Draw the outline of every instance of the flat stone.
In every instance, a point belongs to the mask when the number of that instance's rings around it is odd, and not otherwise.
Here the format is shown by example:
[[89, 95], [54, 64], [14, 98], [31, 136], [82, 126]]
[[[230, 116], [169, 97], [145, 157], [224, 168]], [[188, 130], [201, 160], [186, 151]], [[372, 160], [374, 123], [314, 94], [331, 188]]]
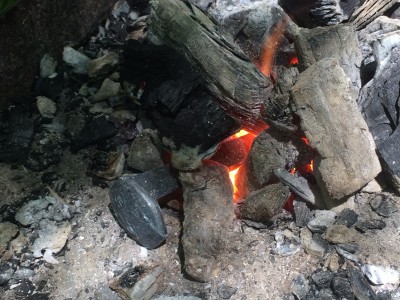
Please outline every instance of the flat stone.
[[322, 59], [311, 66], [301, 74], [292, 89], [293, 105], [292, 110], [301, 117], [301, 126], [309, 141], [310, 146], [316, 149], [318, 153], [314, 160], [314, 175], [323, 194], [326, 206], [330, 208], [339, 204], [345, 198], [360, 189], [377, 176], [381, 170], [381, 166], [375, 151], [375, 144], [367, 125], [359, 110], [356, 100], [356, 95], [352, 88], [351, 84], [345, 73], [336, 59]]
[[65, 46], [63, 52], [63, 59], [66, 64], [73, 68], [73, 71], [78, 74], [87, 74], [88, 68], [88, 63], [90, 62], [90, 58], [78, 51], [69, 46]]
[[53, 118], [57, 110], [56, 104], [50, 99], [46, 97], [42, 96], [38, 96], [37, 98], [36, 96], [37, 102], [37, 107], [41, 116], [47, 118]]
[[17, 235], [19, 231], [18, 226], [10, 222], [3, 222], [1, 223], [0, 224], [0, 256], [1, 256], [3, 252], [7, 249], [9, 242]]
[[88, 64], [87, 69], [88, 67], [88, 75], [91, 77], [95, 77], [103, 75], [108, 73], [112, 71], [115, 66], [119, 63], [119, 54], [114, 52], [109, 52], [103, 56], [96, 59], [91, 60]]
[[373, 265], [362, 265], [361, 270], [368, 279], [371, 282], [376, 285], [389, 284], [398, 284], [399, 280], [400, 272], [394, 269], [381, 266]]
[[317, 210], [316, 209], [314, 218], [313, 218], [307, 223], [307, 227], [313, 232], [322, 233], [326, 231], [328, 227], [330, 227], [335, 221], [336, 213], [330, 210]]
[[354, 229], [348, 228], [347, 226], [343, 225], [331, 225], [324, 234], [323, 237], [328, 241], [331, 243], [337, 244], [342, 243], [340, 244], [353, 242], [356, 240], [358, 232]]
[[223, 299], [229, 299], [236, 293], [237, 289], [238, 288], [227, 286], [229, 285], [221, 284], [219, 286], [218, 284], [217, 291], [218, 295]]
[[121, 85], [119, 82], [115, 82], [108, 78], [106, 78], [103, 82], [100, 88], [97, 92], [92, 98], [94, 102], [97, 102], [109, 99], [109, 98], [117, 96], [120, 93], [121, 89]]

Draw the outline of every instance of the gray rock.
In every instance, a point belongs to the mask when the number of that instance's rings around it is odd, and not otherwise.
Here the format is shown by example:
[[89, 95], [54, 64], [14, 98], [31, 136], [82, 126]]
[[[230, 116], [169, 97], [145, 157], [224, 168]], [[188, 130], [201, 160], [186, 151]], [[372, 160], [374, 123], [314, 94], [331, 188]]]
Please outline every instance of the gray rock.
[[368, 230], [372, 230], [376, 229], [381, 230], [386, 227], [386, 224], [384, 220], [378, 219], [371, 219], [369, 220], [361, 220], [356, 223], [355, 227], [360, 231], [363, 233], [367, 232]]
[[63, 59], [66, 64], [73, 68], [73, 71], [78, 74], [87, 74], [88, 63], [90, 62], [90, 58], [89, 58], [85, 55], [69, 46], [65, 46], [63, 52]]
[[119, 82], [115, 82], [111, 80], [107, 77], [103, 82], [100, 88], [97, 92], [92, 98], [94, 102], [97, 102], [109, 99], [110, 98], [116, 96], [120, 93], [121, 89], [121, 85]]
[[127, 161], [129, 167], [142, 172], [148, 171], [160, 166], [164, 165], [163, 161], [162, 161], [160, 152], [153, 142], [152, 137], [156, 132], [152, 130], [144, 130], [134, 139], [130, 147], [129, 155]]
[[318, 300], [330, 300], [335, 299], [335, 297], [332, 290], [330, 289], [324, 289], [320, 291]]
[[308, 228], [304, 227], [303, 229], [302, 227], [300, 238], [301, 236], [301, 242], [303, 246], [306, 253], [309, 254], [313, 255], [317, 257], [321, 257], [322, 258], [325, 254], [327, 250], [327, 244], [322, 242], [318, 239], [314, 239], [312, 234], [310, 230]]
[[282, 256], [290, 256], [300, 251], [300, 248], [301, 240], [291, 232], [287, 230], [283, 231], [276, 231], [274, 235], [276, 243], [275, 247], [271, 248], [271, 253], [278, 254]]
[[41, 116], [47, 118], [53, 118], [57, 110], [56, 104], [50, 99], [46, 97], [42, 96], [38, 96], [37, 98], [36, 96], [37, 102], [37, 107]]
[[217, 291], [218, 295], [223, 299], [229, 299], [236, 293], [237, 289], [238, 288], [227, 286], [229, 285], [221, 284], [219, 286], [218, 284]]
[[[322, 59], [300, 74], [298, 80], [292, 89], [293, 103], [293, 110], [300, 116], [302, 128], [306, 134], [311, 147], [315, 148], [318, 154], [315, 158], [314, 174], [324, 197], [325, 205], [329, 208], [337, 205], [348, 196], [360, 189], [379, 174], [381, 167], [375, 151], [375, 144], [367, 125], [357, 106], [355, 93], [345, 73], [336, 59]], [[365, 165], [365, 161], [370, 162]]]
[[328, 227], [329, 227], [334, 223], [336, 215], [336, 213], [330, 210], [317, 210], [316, 209], [314, 218], [313, 218], [307, 223], [307, 227], [313, 232], [322, 233], [326, 231]]
[[331, 243], [338, 244], [348, 243], [353, 242], [356, 240], [358, 234], [356, 230], [348, 227], [344, 225], [331, 225], [323, 235], [324, 239], [325, 239]]
[[381, 266], [371, 265], [362, 265], [361, 270], [368, 279], [371, 282], [376, 285], [389, 284], [398, 284], [399, 280], [400, 272], [394, 269]]
[[0, 255], [7, 249], [8, 245], [9, 242], [17, 235], [19, 231], [18, 226], [10, 222], [4, 222], [0, 223]]
[[95, 77], [103, 75], [108, 73], [112, 71], [117, 64], [118, 66], [119, 60], [119, 54], [114, 52], [110, 52], [96, 59], [91, 60], [88, 64], [88, 75], [91, 77]]
[[56, 72], [56, 68], [58, 64], [57, 60], [48, 54], [45, 54], [42, 58], [40, 62], [40, 76], [46, 78], [44, 77], [48, 77], [52, 75]]

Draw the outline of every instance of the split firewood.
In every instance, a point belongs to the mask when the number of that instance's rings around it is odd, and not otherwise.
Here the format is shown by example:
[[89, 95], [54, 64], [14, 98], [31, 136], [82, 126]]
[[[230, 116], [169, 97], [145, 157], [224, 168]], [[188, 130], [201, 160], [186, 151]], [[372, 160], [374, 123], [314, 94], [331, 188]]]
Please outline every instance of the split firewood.
[[394, 5], [399, 2], [397, 0], [367, 0], [358, 8], [354, 11], [350, 18], [350, 19], [355, 25], [357, 29], [361, 29], [378, 17], [382, 15]]
[[[245, 123], [254, 123], [260, 116], [263, 100], [267, 97], [272, 86], [270, 79], [264, 76], [239, 47], [234, 42], [232, 37], [220, 27], [210, 18], [195, 6], [185, 1], [177, 0], [166, 1], [152, 0], [152, 6], [150, 30], [153, 36], [158, 38], [168, 45], [173, 47], [186, 56], [193, 65], [197, 66], [205, 80], [210, 91], [221, 100], [221, 105], [230, 113], [238, 117]], [[267, 106], [265, 114], [269, 115]]]

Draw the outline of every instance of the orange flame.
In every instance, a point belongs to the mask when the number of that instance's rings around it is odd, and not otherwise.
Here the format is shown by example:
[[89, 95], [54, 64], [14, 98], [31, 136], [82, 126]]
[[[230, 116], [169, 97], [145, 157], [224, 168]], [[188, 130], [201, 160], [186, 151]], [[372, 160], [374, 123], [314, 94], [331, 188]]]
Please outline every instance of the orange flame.
[[261, 53], [260, 62], [259, 60], [258, 66], [261, 72], [267, 77], [271, 77], [272, 68], [274, 61], [275, 56], [279, 45], [281, 43], [284, 36], [284, 33], [287, 28], [288, 24], [287, 18], [283, 18], [278, 22], [277, 22], [275, 27], [273, 31], [269, 34], [265, 40]]

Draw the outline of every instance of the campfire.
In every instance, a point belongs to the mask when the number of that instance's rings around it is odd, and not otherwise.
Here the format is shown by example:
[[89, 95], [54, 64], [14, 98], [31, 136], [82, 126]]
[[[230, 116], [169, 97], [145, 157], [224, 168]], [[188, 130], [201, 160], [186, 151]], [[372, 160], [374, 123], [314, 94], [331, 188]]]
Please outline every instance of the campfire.
[[[257, 1], [153, 0], [149, 3], [119, 0], [111, 15], [90, 38], [77, 47], [65, 46], [61, 66], [49, 55], [42, 57], [40, 77], [35, 84], [35, 116], [23, 102], [16, 102], [0, 119], [1, 139], [0, 160], [13, 165], [8, 172], [18, 181], [22, 173], [33, 174], [45, 185], [45, 191], [26, 195], [27, 200], [0, 206], [0, 237], [4, 243], [0, 265], [0, 285], [8, 297], [22, 298], [39, 294], [44, 297], [82, 299], [83, 291], [101, 299], [179, 299], [166, 297], [179, 295], [186, 299], [394, 299], [400, 294], [399, 250], [398, 196], [400, 192], [398, 135], [399, 107], [400, 8], [396, 1]], [[66, 279], [46, 279], [53, 284], [38, 289], [43, 270], [54, 269]], [[91, 276], [90, 271], [98, 282], [84, 288]], [[104, 262], [100, 273], [92, 260]], [[23, 152], [22, 158], [16, 155], [17, 148]], [[8, 191], [14, 186], [6, 180]]]

